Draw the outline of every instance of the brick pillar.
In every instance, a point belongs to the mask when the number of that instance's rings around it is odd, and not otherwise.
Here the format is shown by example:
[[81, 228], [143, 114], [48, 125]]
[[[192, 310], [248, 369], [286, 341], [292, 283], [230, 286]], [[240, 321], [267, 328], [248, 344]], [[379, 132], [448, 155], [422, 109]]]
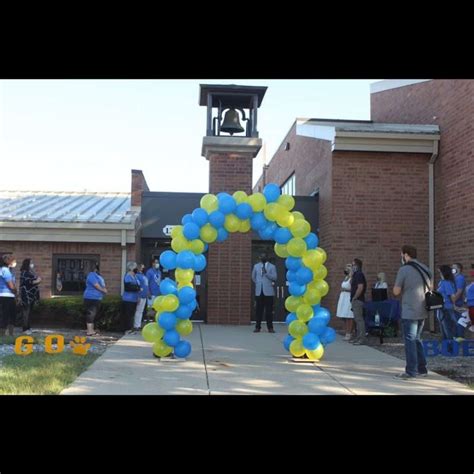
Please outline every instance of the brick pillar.
[[[251, 232], [244, 234], [233, 232], [225, 242], [217, 242], [210, 245], [208, 256], [207, 278], [208, 290], [208, 303], [207, 322], [211, 324], [225, 324], [246, 325], [250, 324], [251, 314]], [[234, 193], [235, 191], [242, 190], [248, 194], [252, 193], [252, 160], [254, 155], [250, 153], [223, 153], [209, 154], [210, 180], [210, 193], [216, 194], [220, 192]]]

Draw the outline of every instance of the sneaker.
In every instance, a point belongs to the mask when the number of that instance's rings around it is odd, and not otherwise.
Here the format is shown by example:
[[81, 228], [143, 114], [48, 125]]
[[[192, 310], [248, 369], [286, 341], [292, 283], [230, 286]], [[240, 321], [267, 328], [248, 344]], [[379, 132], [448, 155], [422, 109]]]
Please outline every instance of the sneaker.
[[25, 335], [30, 335], [32, 334], [32, 330], [30, 329], [27, 330], [23, 332]]
[[267, 330], [269, 331], [267, 332], [271, 333], [275, 333], [275, 330], [272, 328], [271, 328]]
[[253, 332], [255, 333], [259, 333], [260, 331], [260, 329], [256, 328], [255, 328]]
[[464, 341], [466, 340], [462, 337], [458, 337], [453, 339], [455, 340], [455, 341], [459, 343], [463, 342]]
[[353, 345], [367, 345], [367, 341], [365, 340], [357, 340], [353, 342]]
[[424, 372], [426, 373], [422, 373], [418, 374], [418, 377], [422, 377], [424, 378], [428, 377], [428, 372]]
[[133, 330], [127, 330], [126, 332], [125, 330], [125, 335], [128, 335], [133, 333]]
[[342, 339], [345, 341], [350, 341], [351, 337], [351, 336], [350, 334], [346, 334], [344, 338]]
[[395, 378], [403, 380], [414, 380], [416, 377], [410, 375], [405, 372], [404, 372], [395, 376]]

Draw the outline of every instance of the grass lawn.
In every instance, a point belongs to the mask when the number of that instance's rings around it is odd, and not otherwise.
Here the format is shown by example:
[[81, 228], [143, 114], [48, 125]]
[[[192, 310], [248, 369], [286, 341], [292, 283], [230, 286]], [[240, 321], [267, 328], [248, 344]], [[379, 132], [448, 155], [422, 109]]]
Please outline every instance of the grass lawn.
[[11, 394], [44, 395], [58, 394], [76, 379], [78, 375], [97, 359], [99, 355], [90, 353], [84, 356], [75, 355], [71, 353], [49, 354], [42, 352], [35, 352], [27, 356], [19, 356], [14, 354], [3, 357], [0, 362], [0, 394]]

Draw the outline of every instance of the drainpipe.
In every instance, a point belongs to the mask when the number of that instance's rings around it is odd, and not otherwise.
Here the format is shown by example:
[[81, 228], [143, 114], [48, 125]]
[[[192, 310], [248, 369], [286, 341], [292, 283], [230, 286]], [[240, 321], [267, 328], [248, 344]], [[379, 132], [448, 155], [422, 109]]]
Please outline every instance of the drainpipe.
[[126, 254], [126, 230], [121, 230], [121, 252], [122, 250], [121, 259], [121, 294], [123, 294], [124, 288], [124, 276], [126, 272], [127, 255]]
[[[429, 267], [432, 273], [434, 283], [435, 267], [435, 201], [434, 178], [434, 166], [438, 156], [438, 141], [433, 141], [433, 152], [429, 162], [429, 234]], [[429, 329], [433, 332], [435, 328], [434, 321], [434, 316], [433, 312], [429, 312]]]

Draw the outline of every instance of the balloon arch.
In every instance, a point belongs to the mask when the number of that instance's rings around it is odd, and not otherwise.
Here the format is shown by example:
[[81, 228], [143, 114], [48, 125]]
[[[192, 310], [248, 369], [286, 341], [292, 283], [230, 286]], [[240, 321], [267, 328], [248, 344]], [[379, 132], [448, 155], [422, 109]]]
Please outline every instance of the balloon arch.
[[197, 305], [196, 294], [193, 284], [194, 273], [204, 270], [207, 264], [205, 254], [209, 244], [226, 240], [230, 233], [239, 232], [245, 233], [252, 229], [258, 232], [262, 239], [275, 241], [275, 253], [284, 260], [287, 270], [286, 277], [290, 295], [285, 301], [285, 307], [289, 313], [286, 319], [289, 333], [284, 340], [284, 347], [295, 357], [307, 357], [313, 360], [320, 360], [324, 353], [324, 347], [335, 340], [335, 330], [327, 326], [330, 319], [330, 312], [319, 304], [322, 298], [328, 294], [329, 287], [326, 281], [327, 270], [324, 264], [327, 258], [324, 250], [318, 247], [318, 237], [313, 233], [303, 214], [293, 210], [295, 199], [289, 195], [281, 195], [279, 185], [267, 184], [262, 193], [247, 194], [240, 190], [231, 195], [227, 193], [207, 194], [201, 198], [200, 207], [182, 217], [182, 225], [175, 226], [171, 233], [171, 249], [160, 254], [160, 263], [166, 270], [175, 270], [175, 280], [166, 277], [160, 284], [161, 295], [154, 299], [153, 308], [156, 312], [156, 322], [147, 324], [142, 331], [143, 338], [153, 344], [153, 353], [159, 357], [166, 357], [172, 353], [179, 358], [186, 358], [191, 352], [191, 344], [182, 338], [190, 334], [193, 328], [190, 318]]

